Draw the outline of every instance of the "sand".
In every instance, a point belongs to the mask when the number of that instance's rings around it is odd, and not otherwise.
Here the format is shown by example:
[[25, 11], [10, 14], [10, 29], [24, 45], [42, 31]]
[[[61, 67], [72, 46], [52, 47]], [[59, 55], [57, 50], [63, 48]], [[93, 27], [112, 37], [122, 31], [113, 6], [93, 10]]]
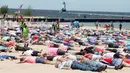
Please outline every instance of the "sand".
[[[86, 71], [74, 70], [61, 70], [56, 68], [52, 65], [38, 64], [25, 64], [27, 63], [22, 64], [18, 64], [19, 61], [16, 61], [7, 60], [3, 61], [0, 61], [0, 73], [86, 73]], [[126, 68], [124, 68], [121, 70], [108, 69], [106, 70], [107, 72], [107, 73], [125, 73], [129, 73], [130, 71], [130, 69], [125, 67]], [[44, 49], [46, 52], [47, 48], [46, 46], [38, 45], [32, 45], [29, 47], [31, 47], [37, 50]], [[0, 53], [1, 54], [16, 55], [17, 56], [21, 54], [21, 52], [14, 52], [12, 53]], [[95, 27], [82, 27], [84, 28], [95, 29]], [[87, 71], [87, 73], [97, 73], [99, 72], [95, 72]], [[101, 28], [99, 28], [103, 30], [105, 29]], [[106, 73], [105, 71], [101, 73]], [[102, 46], [97, 46], [100, 47], [104, 47]]]
[[[52, 65], [38, 64], [28, 64], [26, 63], [22, 64], [18, 64], [19, 61], [18, 60], [16, 61], [6, 60], [4, 61], [0, 61], [0, 73], [45, 73], [43, 72], [48, 73], [53, 73], [51, 72], [56, 73], [86, 73], [86, 71], [74, 70], [61, 70], [56, 68]], [[130, 71], [130, 69], [128, 68], [124, 68], [121, 70], [107, 69], [107, 71], [106, 69], [107, 73], [117, 73], [115, 72], [122, 73], [129, 73]], [[0, 53], [1, 54], [16, 55], [17, 55], [17, 56], [21, 54], [21, 52], [15, 52], [11, 53]], [[37, 45], [33, 45], [35, 46], [31, 46], [35, 48], [36, 47], [40, 49], [43, 49], [43, 46], [39, 45], [40, 46]], [[95, 72], [87, 71], [87, 73], [97, 73], [99, 72]], [[47, 47], [44, 47], [44, 50], [47, 50]], [[104, 71], [103, 73], [105, 73]]]

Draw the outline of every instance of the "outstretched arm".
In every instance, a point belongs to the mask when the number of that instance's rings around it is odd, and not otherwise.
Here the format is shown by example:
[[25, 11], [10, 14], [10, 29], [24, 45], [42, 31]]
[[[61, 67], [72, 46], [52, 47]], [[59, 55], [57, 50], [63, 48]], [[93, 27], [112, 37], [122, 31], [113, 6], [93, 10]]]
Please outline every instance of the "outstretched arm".
[[61, 68], [67, 70], [72, 70], [72, 68]]

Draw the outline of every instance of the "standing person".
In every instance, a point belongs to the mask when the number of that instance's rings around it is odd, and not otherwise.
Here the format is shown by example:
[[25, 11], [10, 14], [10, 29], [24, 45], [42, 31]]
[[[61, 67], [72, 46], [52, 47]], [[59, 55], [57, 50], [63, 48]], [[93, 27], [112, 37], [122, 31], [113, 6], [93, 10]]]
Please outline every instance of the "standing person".
[[77, 23], [77, 28], [80, 28], [80, 24], [78, 20]]
[[57, 22], [55, 22], [52, 24], [52, 28], [54, 32], [54, 36], [57, 32]]
[[107, 32], [110, 28], [110, 24], [107, 24], [106, 28]]
[[28, 46], [29, 45], [25, 42], [28, 40], [29, 31], [27, 26], [24, 22], [23, 33], [22, 31], [24, 40], [24, 46]]
[[21, 32], [23, 32], [23, 29], [25, 26], [23, 21], [20, 26]]
[[102, 27], [100, 23], [99, 26], [100, 27]]
[[19, 19], [18, 17], [18, 21], [22, 22], [21, 23], [20, 26], [21, 32], [23, 32], [24, 24], [24, 20], [22, 16], [21, 15]]
[[58, 20], [56, 23], [57, 32], [60, 31], [60, 25]]
[[122, 24], [120, 23], [119, 28], [120, 32], [122, 29]]
[[114, 30], [114, 26], [113, 21], [110, 26], [111, 26], [111, 30]]
[[0, 28], [2, 26], [1, 23], [1, 19], [0, 22]]
[[96, 29], [98, 29], [98, 20], [95, 24]]
[[74, 20], [73, 25], [75, 28], [80, 28], [80, 26], [79, 21], [75, 21]]
[[54, 31], [54, 22], [52, 22], [52, 28]]
[[60, 28], [59, 21], [56, 21], [52, 26], [54, 30], [54, 32], [55, 34], [59, 32], [60, 30]]
[[54, 35], [55, 31], [55, 25], [53, 21], [52, 24], [51, 33], [53, 33]]
[[71, 21], [71, 25], [73, 28], [73, 22], [75, 21]]

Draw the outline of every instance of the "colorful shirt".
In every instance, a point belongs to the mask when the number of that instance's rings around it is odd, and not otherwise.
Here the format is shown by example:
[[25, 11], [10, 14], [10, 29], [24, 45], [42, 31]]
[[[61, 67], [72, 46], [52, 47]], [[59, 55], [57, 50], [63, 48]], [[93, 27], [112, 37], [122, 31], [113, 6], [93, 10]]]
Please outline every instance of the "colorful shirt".
[[58, 48], [49, 48], [48, 53], [49, 54], [53, 55], [57, 55]]
[[25, 63], [36, 63], [36, 58], [34, 57], [26, 57], [24, 60]]
[[61, 62], [58, 66], [58, 68], [62, 69], [65, 68], [71, 68], [71, 66], [73, 63], [73, 61], [71, 60], [66, 60], [68, 61]]

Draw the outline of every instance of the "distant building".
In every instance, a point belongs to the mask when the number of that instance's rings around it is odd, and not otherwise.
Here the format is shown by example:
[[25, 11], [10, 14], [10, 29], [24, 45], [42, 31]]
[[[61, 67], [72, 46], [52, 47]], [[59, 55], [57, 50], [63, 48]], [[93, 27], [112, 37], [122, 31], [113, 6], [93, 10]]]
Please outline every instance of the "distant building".
[[62, 12], [66, 12], [67, 11], [66, 8], [66, 3], [64, 1], [63, 4]]

